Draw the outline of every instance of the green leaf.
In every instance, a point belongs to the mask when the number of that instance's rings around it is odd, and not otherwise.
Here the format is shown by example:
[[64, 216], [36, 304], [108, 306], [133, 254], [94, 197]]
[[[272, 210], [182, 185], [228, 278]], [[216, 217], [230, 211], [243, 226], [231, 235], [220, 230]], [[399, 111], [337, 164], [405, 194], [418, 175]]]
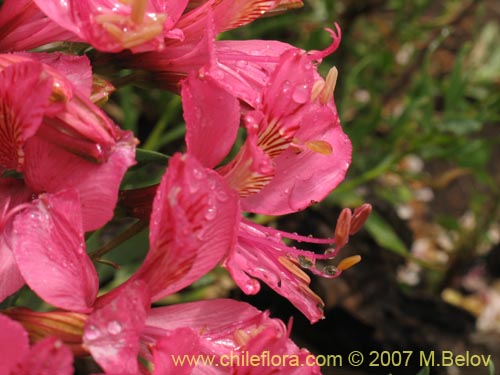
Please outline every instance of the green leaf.
[[378, 245], [404, 257], [409, 257], [409, 251], [406, 246], [401, 240], [391, 226], [379, 215], [376, 212], [372, 212], [364, 227], [365, 227], [370, 234]]
[[166, 155], [159, 152], [158, 152], [140, 148], [136, 149], [136, 161], [139, 163], [144, 163], [153, 162], [162, 163], [164, 164], [168, 162], [169, 157]]
[[158, 152], [141, 149], [136, 149], [136, 158], [137, 164], [129, 169], [125, 175], [120, 188], [122, 190], [132, 189], [155, 185], [159, 183], [165, 171], [169, 157], [168, 156]]

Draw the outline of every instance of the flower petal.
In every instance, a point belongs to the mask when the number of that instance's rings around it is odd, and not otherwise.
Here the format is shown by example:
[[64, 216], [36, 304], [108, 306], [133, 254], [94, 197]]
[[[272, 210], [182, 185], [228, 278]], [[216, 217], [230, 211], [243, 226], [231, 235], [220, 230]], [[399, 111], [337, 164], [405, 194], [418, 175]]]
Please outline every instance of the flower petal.
[[69, 348], [63, 344], [60, 340], [54, 337], [48, 337], [34, 344], [30, 351], [25, 357], [21, 365], [18, 370], [13, 372], [12, 375], [34, 375], [47, 374], [70, 375], [74, 373], [74, 369], [72, 365], [73, 361], [73, 356]]
[[83, 312], [89, 311], [96, 297], [98, 289], [98, 279], [96, 271], [85, 251], [85, 243], [81, 223], [80, 205], [77, 192], [72, 189], [55, 194], [43, 194], [28, 207], [16, 216], [13, 223], [12, 246], [14, 255], [20, 271], [26, 282], [42, 299], [55, 306], [72, 311]]
[[301, 126], [294, 136], [304, 142], [313, 141], [321, 141], [331, 145], [331, 154], [326, 154], [307, 149], [297, 151], [294, 147], [290, 147], [274, 159], [275, 167], [275, 177], [259, 193], [242, 199], [242, 208], [247, 211], [271, 215], [281, 215], [299, 211], [323, 199], [344, 179], [351, 160], [352, 147], [349, 139], [340, 126], [337, 113], [334, 109], [328, 106], [320, 108], [311, 109], [304, 117], [302, 122], [308, 126]]
[[196, 357], [200, 352], [200, 340], [199, 335], [192, 329], [187, 327], [183, 327], [168, 332], [155, 343], [152, 347], [154, 367], [154, 375], [167, 375], [171, 374], [188, 375], [192, 373], [194, 365], [187, 363], [181, 366], [173, 361], [174, 357], [182, 358], [185, 356], [191, 356]]
[[83, 342], [99, 365], [108, 373], [135, 374], [139, 372], [137, 359], [139, 352], [139, 338], [144, 326], [149, 307], [149, 297], [147, 286], [139, 281], [128, 284], [126, 288], [121, 288], [119, 293], [115, 294], [111, 300], [105, 299], [105, 303], [99, 303], [97, 307], [87, 320], [84, 331]]
[[0, 111], [1, 115], [0, 128], [0, 173], [5, 169], [14, 169], [21, 170], [24, 162], [24, 152], [23, 147], [25, 142], [36, 133], [41, 123], [44, 112], [48, 105], [52, 86], [51, 80], [42, 77], [42, 64], [35, 62], [25, 62], [8, 66], [0, 72]]
[[[211, 76], [201, 77], [193, 73], [182, 83], [181, 93], [186, 124], [186, 140], [188, 153], [194, 156], [207, 168], [214, 168], [229, 153], [237, 135], [240, 119], [240, 110], [238, 100], [219, 86]], [[207, 148], [207, 145], [214, 145], [218, 147]]]
[[0, 336], [0, 374], [11, 374], [13, 370], [29, 350], [29, 340], [27, 332], [24, 329], [22, 325], [2, 314], [0, 314], [0, 330], [2, 333]]
[[212, 269], [234, 246], [236, 239], [236, 232], [240, 214], [238, 200], [234, 192], [229, 189], [216, 172], [206, 169], [192, 156], [176, 154], [170, 160], [169, 166], [156, 193], [151, 217], [150, 240], [150, 249], [144, 263], [134, 276], [134, 279], [142, 279], [149, 285], [153, 302], [189, 285]]
[[123, 176], [130, 165], [135, 164], [135, 143], [128, 139], [118, 142], [109, 156], [108, 160], [101, 164], [91, 162], [64, 150], [57, 146], [37, 137], [30, 140], [26, 146], [26, 166], [25, 179], [27, 183], [36, 192], [56, 192], [66, 189], [77, 189], [80, 198], [84, 232], [98, 229], [112, 218], [114, 210], [118, 197], [118, 189]]

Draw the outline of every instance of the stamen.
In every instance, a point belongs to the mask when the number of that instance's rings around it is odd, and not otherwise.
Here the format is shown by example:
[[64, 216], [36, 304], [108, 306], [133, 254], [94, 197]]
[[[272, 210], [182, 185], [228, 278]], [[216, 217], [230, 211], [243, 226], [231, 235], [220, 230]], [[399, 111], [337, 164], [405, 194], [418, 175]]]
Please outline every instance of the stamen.
[[278, 258], [279, 262], [289, 271], [307, 284], [309, 284], [311, 281], [310, 277], [295, 264], [291, 259], [282, 256]]
[[340, 271], [344, 271], [352, 267], [361, 261], [361, 256], [359, 255], [356, 255], [352, 256], [345, 258], [341, 261], [340, 262], [337, 267]]
[[320, 98], [320, 102], [321, 104], [325, 104], [329, 102], [333, 97], [334, 91], [335, 89], [338, 76], [338, 71], [336, 67], [332, 67], [327, 75], [325, 84], [322, 90]]
[[318, 80], [314, 82], [311, 94], [311, 102], [314, 102], [319, 96], [322, 93], [325, 86], [325, 82], [321, 79], [318, 79]]
[[350, 224], [352, 216], [351, 210], [345, 207], [341, 212], [338, 219], [335, 230], [335, 241], [337, 248], [341, 248], [347, 243], [349, 238]]
[[319, 140], [315, 140], [313, 141], [309, 141], [305, 143], [306, 147], [312, 151], [315, 152], [325, 155], [330, 155], [333, 151], [331, 144], [325, 141]]
[[132, 21], [136, 24], [140, 24], [143, 22], [147, 6], [147, 0], [134, 0], [132, 4], [131, 17]]

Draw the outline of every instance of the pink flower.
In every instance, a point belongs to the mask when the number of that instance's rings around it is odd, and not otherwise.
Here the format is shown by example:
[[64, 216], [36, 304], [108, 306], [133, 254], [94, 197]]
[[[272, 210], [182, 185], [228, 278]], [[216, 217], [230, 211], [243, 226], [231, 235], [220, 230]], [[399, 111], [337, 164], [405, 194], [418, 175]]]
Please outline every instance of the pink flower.
[[70, 31], [62, 28], [47, 17], [37, 6], [32, 0], [4, 0], [0, 10], [0, 33], [2, 37], [0, 41], [0, 51], [5, 52], [29, 50], [50, 43], [57, 41], [75, 41], [79, 39]]
[[[101, 64], [110, 64], [109, 60], [121, 67], [138, 69], [150, 71], [154, 74], [154, 81], [164, 88], [174, 91], [178, 91], [178, 84], [181, 79], [186, 77], [190, 72], [215, 62], [219, 59], [219, 54], [214, 49], [215, 39], [219, 33], [242, 26], [273, 10], [283, 2], [264, 0], [250, 0], [246, 1], [223, 0], [219, 1], [190, 1], [188, 6], [189, 12], [184, 13], [175, 26], [182, 32], [182, 38], [165, 40], [166, 49], [159, 51], [154, 51], [138, 54], [123, 53], [116, 56], [100, 56]], [[220, 80], [223, 73], [218, 70]], [[148, 84], [148, 79], [143, 83]]]
[[[4, 175], [0, 180], [0, 253], [5, 261], [1, 265], [0, 300], [16, 291], [26, 282], [46, 301], [60, 307], [80, 311], [88, 311], [97, 293], [97, 276], [94, 268], [83, 249], [83, 232], [99, 228], [111, 219], [116, 202], [119, 184], [127, 168], [134, 163], [135, 141], [131, 133], [122, 131], [114, 124], [89, 100], [91, 81], [90, 66], [85, 58], [66, 57], [62, 55], [9, 54], [0, 56], [0, 105], [5, 116], [0, 124], [0, 170]], [[73, 78], [73, 85], [63, 74]]]
[[215, 267], [234, 247], [239, 220], [239, 202], [235, 193], [231, 191], [216, 172], [203, 168], [195, 158], [189, 155], [176, 154], [170, 159], [168, 168], [156, 192], [150, 220], [150, 249], [143, 264], [127, 283], [131, 283], [140, 279], [148, 285], [152, 301], [156, 301], [188, 286]]
[[[287, 371], [287, 373], [318, 374], [320, 369], [305, 360], [311, 354], [303, 349], [299, 349], [289, 338], [289, 331], [281, 321], [269, 318], [269, 314], [261, 312], [245, 303], [228, 300], [211, 300], [150, 309], [146, 284], [136, 281], [120, 291], [113, 299], [95, 310], [87, 319], [83, 340], [93, 357], [107, 374], [119, 373], [126, 374], [137, 374], [141, 371], [137, 360], [137, 356], [153, 364], [153, 375], [174, 373], [184, 374], [229, 373], [243, 371], [256, 374], [263, 374]], [[260, 366], [249, 366], [248, 357], [254, 355], [264, 359], [266, 350], [270, 356], [293, 358], [296, 362], [289, 367], [290, 361], [285, 361], [277, 366], [271, 366], [264, 361]], [[215, 362], [213, 366], [205, 366], [200, 362], [197, 366], [186, 363], [182, 365], [178, 361], [187, 357], [195, 359], [201, 356]]]
[[182, 39], [182, 32], [174, 27], [183, 12], [187, 1], [143, 0], [134, 0], [130, 2], [125, 2], [110, 0], [93, 0], [62, 2], [53, 0], [6, 0], [0, 11], [0, 30], [3, 29], [5, 37], [0, 43], [0, 50], [9, 51], [17, 51], [29, 49], [53, 42], [62, 41], [85, 42], [100, 50], [110, 52], [116, 52], [129, 49], [135, 52], [142, 52], [152, 50], [162, 50], [164, 46], [164, 38]]
[[[260, 96], [248, 95], [254, 98], [254, 109], [245, 110], [243, 119], [247, 132], [246, 142], [234, 159], [217, 170], [232, 189], [239, 193], [242, 210], [269, 215], [281, 215], [301, 210], [321, 200], [343, 180], [351, 159], [351, 143], [341, 128], [333, 97], [337, 70], [332, 68], [325, 82], [316, 72], [314, 64], [337, 47], [340, 38], [335, 37], [333, 44], [324, 51], [308, 53], [295, 49], [286, 49], [279, 57], [279, 61], [268, 77]], [[313, 322], [323, 317], [323, 302], [309, 287], [310, 279], [300, 268], [308, 268], [316, 274], [326, 277], [337, 277], [342, 270], [328, 263], [315, 268], [316, 260], [326, 261], [334, 257], [347, 241], [352, 223], [352, 213], [348, 209], [339, 220], [335, 238], [317, 239], [289, 234], [261, 226], [244, 219], [240, 223], [237, 245], [224, 262], [238, 285], [248, 294], [258, 293], [260, 286], [255, 278], [260, 279], [287, 298]], [[182, 84], [182, 96], [187, 130], [186, 139], [188, 152], [196, 156], [206, 168], [215, 168], [227, 154], [232, 146], [240, 121], [240, 107], [233, 91], [217, 79], [213, 69], [201, 69], [200, 74], [191, 73]], [[287, 246], [281, 241], [282, 237], [310, 243], [336, 244], [336, 248], [321, 255]], [[203, 145], [216, 143], [220, 145], [216, 153], [208, 153]], [[353, 215], [366, 218], [370, 206], [364, 206]], [[213, 99], [225, 98], [214, 111]], [[250, 87], [248, 92], [258, 92]]]
[[0, 329], [2, 333], [0, 340], [0, 373], [7, 375], [28, 375], [49, 374], [68, 375], [73, 374], [72, 360], [73, 360], [71, 352], [61, 341], [53, 337], [47, 337], [30, 348], [28, 335], [21, 324], [12, 320], [5, 316], [0, 314]]

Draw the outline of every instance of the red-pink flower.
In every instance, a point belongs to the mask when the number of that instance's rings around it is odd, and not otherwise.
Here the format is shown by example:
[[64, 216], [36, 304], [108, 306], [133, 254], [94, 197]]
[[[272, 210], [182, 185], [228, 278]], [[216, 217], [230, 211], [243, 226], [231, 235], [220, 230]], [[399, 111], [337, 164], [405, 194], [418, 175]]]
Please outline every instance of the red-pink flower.
[[[243, 371], [250, 374], [263, 374], [281, 372], [307, 374], [319, 374], [319, 369], [310, 358], [306, 361], [310, 353], [306, 350], [298, 348], [289, 338], [289, 331], [281, 321], [269, 318], [269, 314], [261, 312], [247, 304], [230, 300], [211, 300], [150, 309], [146, 284], [136, 281], [120, 291], [114, 298], [98, 308], [91, 314], [86, 323], [83, 341], [94, 358], [107, 374], [137, 374], [141, 372], [137, 357], [153, 364], [153, 374], [157, 375], [174, 373], [183, 374], [223, 374]], [[257, 356], [264, 359], [266, 351], [272, 356], [289, 359], [273, 366], [263, 360], [259, 366], [252, 366], [248, 361], [248, 356]], [[213, 366], [203, 365], [201, 357], [213, 361]], [[198, 365], [190, 364], [185, 358], [200, 359]], [[183, 358], [186, 363], [179, 363]]]
[[[135, 141], [131, 133], [122, 131], [114, 124], [89, 100], [91, 80], [90, 66], [85, 58], [67, 57], [63, 55], [10, 54], [0, 56], [0, 105], [4, 116], [0, 124], [0, 170], [3, 174], [0, 184], [0, 252], [4, 261], [1, 268], [0, 301], [26, 283], [48, 302], [63, 308], [88, 311], [97, 293], [97, 274], [83, 249], [84, 243], [83, 232], [99, 228], [111, 219], [116, 202], [119, 184], [127, 168], [134, 163]], [[64, 76], [70, 75], [72, 82]]]
[[100, 50], [110, 52], [116, 52], [129, 49], [135, 52], [142, 52], [152, 50], [163, 50], [166, 38], [183, 39], [182, 32], [175, 27], [186, 6], [187, 0], [177, 1], [156, 0], [152, 1], [142, 0], [134, 0], [129, 2], [110, 0], [85, 0], [64, 2], [53, 0], [6, 0], [0, 11], [0, 28], [3, 32], [4, 40], [0, 41], [0, 50], [7, 51], [17, 51], [29, 49], [53, 42], [64, 41], [85, 42]]
[[48, 337], [34, 345], [30, 348], [28, 335], [22, 325], [17, 322], [12, 320], [4, 315], [0, 314], [0, 330], [2, 334], [0, 338], [0, 373], [4, 375], [30, 375], [49, 374], [68, 375], [73, 374], [72, 362], [73, 358], [71, 352], [61, 341], [54, 337]]
[[[333, 68], [325, 81], [316, 73], [315, 63], [338, 47], [339, 39], [331, 30], [334, 41], [325, 51], [307, 53], [296, 49], [285, 49], [274, 68], [266, 66], [267, 82], [263, 83], [262, 93], [257, 96], [252, 94], [254, 108], [244, 110], [243, 120], [247, 133], [246, 141], [234, 159], [217, 170], [232, 189], [238, 192], [243, 210], [268, 215], [279, 215], [299, 211], [321, 200], [343, 180], [351, 159], [351, 143], [342, 130], [333, 99], [333, 93], [337, 71]], [[261, 288], [255, 278], [260, 279], [287, 298], [313, 322], [323, 317], [322, 300], [309, 289], [310, 278], [299, 268], [310, 268], [313, 272], [326, 277], [336, 277], [342, 271], [329, 264], [316, 268], [315, 261], [332, 259], [344, 245], [348, 235], [327, 239], [317, 239], [288, 234], [258, 225], [244, 219], [240, 224], [237, 244], [224, 263], [239, 286], [247, 293], [256, 293]], [[191, 73], [182, 84], [182, 94], [187, 131], [186, 138], [188, 152], [196, 156], [206, 168], [215, 168], [231, 149], [240, 121], [240, 108], [233, 89], [215, 78], [218, 67], [202, 69], [199, 74]], [[304, 242], [336, 245], [336, 249], [321, 255], [287, 246], [281, 241], [282, 237]], [[220, 145], [216, 153], [209, 153], [203, 144], [216, 142]], [[350, 218], [339, 220], [339, 228], [346, 228], [349, 234]], [[224, 97], [217, 109], [213, 111], [213, 100]], [[249, 86], [249, 93], [258, 91]]]
[[235, 246], [237, 230], [240, 218], [239, 213], [239, 202], [235, 192], [231, 191], [216, 172], [205, 168], [191, 155], [175, 154], [170, 160], [167, 170], [156, 192], [150, 220], [150, 249], [143, 264], [127, 283], [131, 283], [140, 279], [148, 285], [152, 301], [156, 301], [188, 286], [215, 267]]
[[[190, 72], [205, 67], [218, 61], [220, 56], [214, 46], [217, 35], [222, 32], [242, 26], [283, 5], [283, 1], [269, 0], [251, 0], [245, 1], [225, 0], [211, 1], [189, 1], [188, 11], [181, 16], [175, 27], [182, 31], [183, 38], [178, 40], [170, 39], [165, 40], [165, 49], [161, 51], [154, 51], [138, 54], [123, 53], [115, 57], [107, 56], [100, 56], [104, 64], [108, 64], [108, 58], [116, 64], [123, 67], [145, 70], [153, 72], [155, 82], [160, 84], [164, 88], [174, 91], [178, 91], [178, 84], [181, 79], [186, 77]], [[230, 81], [230, 77], [223, 77], [223, 70], [217, 70], [218, 79]]]

